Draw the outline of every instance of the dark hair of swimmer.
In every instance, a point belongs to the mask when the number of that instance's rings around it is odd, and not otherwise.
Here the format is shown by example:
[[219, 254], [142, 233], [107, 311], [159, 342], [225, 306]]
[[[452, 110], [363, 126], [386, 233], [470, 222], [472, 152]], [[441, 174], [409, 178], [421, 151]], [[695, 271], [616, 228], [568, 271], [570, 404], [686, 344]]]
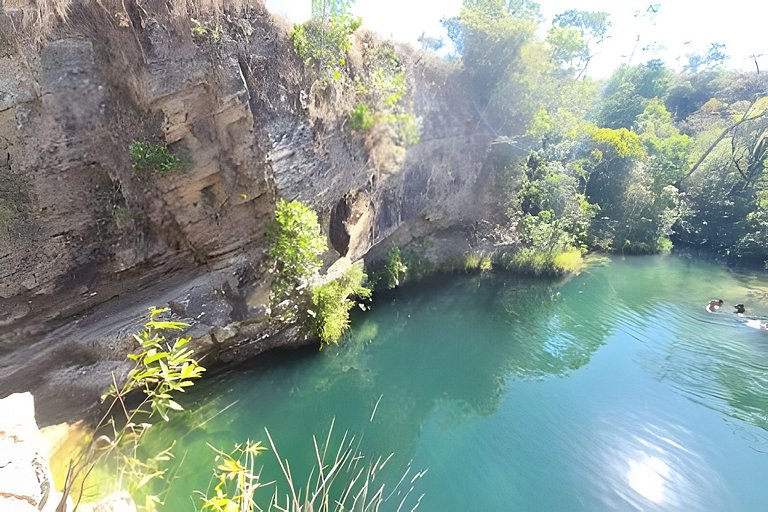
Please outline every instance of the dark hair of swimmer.
[[742, 314], [745, 312], [745, 308], [744, 304], [739, 304], [735, 305], [735, 307], [736, 311], [734, 312], [738, 314]]

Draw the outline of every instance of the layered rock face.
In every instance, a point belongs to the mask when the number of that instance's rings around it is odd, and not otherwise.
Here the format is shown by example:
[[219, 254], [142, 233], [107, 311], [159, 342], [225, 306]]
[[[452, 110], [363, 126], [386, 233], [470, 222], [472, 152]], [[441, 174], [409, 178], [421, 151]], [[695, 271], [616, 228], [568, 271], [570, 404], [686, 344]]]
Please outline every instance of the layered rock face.
[[[348, 84], [319, 82], [293, 52], [285, 23], [272, 17], [258, 1], [237, 11], [214, 13], [221, 32], [193, 38], [190, 19], [209, 15], [190, 11], [186, 2], [71, 2], [67, 21], [54, 24], [45, 39], [35, 29], [33, 12], [51, 1], [13, 0], [0, 13], [0, 397], [15, 391], [34, 391], [44, 424], [78, 415], [125, 366], [125, 355], [133, 346], [130, 334], [136, 331], [148, 307], [170, 305], [174, 312], [194, 324], [192, 334], [211, 360], [235, 361], [270, 348], [306, 342], [268, 324], [269, 278], [261, 265], [268, 242], [265, 232], [278, 197], [300, 200], [318, 211], [331, 246], [326, 262], [342, 257], [358, 261], [389, 235], [420, 236], [472, 222], [484, 207], [479, 192], [489, 184], [483, 164], [490, 139], [463, 90], [458, 70], [405, 47], [398, 50], [407, 71], [415, 113], [421, 121], [421, 142], [410, 149], [394, 151], [385, 129], [364, 136], [348, 132], [344, 124], [353, 105]], [[186, 170], [163, 174], [133, 171], [127, 147], [135, 140], [165, 145], [184, 161]]]

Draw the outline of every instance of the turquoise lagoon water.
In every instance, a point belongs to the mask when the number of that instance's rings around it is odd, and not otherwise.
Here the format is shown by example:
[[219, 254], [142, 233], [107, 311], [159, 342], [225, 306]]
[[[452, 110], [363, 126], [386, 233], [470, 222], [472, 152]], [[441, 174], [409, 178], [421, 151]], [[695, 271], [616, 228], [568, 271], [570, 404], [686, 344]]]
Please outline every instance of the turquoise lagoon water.
[[[498, 275], [491, 277], [443, 277], [378, 297], [372, 311], [354, 316], [354, 327], [342, 345], [319, 352], [313, 349], [267, 355], [252, 364], [206, 380], [185, 403], [187, 411], [154, 431], [150, 442], [158, 447], [176, 441], [175, 477], [166, 496], [165, 511], [200, 509], [200, 499], [193, 491], [208, 487], [215, 456], [208, 444], [225, 450], [247, 439], [266, 441], [266, 426], [298, 481], [305, 481], [314, 456], [312, 434], [324, 438], [334, 420], [332, 446], [346, 432], [357, 437], [362, 451], [371, 456], [394, 454], [378, 479], [389, 494], [405, 471], [409, 473], [382, 510], [396, 510], [417, 471], [427, 470], [414, 484], [403, 510], [410, 510], [423, 494], [418, 511], [594, 511], [605, 510], [768, 511], [768, 333], [730, 312], [732, 304], [745, 302], [748, 315], [768, 318], [768, 280], [764, 274], [737, 274], [713, 265], [674, 257], [615, 258], [567, 281], [553, 282]], [[272, 456], [264, 455], [262, 481], [279, 480], [280, 473]], [[724, 311], [712, 315], [703, 309], [708, 299], [717, 297], [726, 299]], [[274, 486], [263, 489], [260, 503], [267, 503]]]

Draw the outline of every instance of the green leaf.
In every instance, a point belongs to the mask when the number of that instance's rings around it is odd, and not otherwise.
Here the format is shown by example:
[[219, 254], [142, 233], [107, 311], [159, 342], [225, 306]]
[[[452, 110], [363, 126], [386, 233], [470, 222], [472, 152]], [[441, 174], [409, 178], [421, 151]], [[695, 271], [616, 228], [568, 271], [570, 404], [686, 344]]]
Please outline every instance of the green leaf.
[[153, 363], [157, 361], [168, 357], [170, 353], [166, 352], [159, 352], [152, 355], [148, 355], [148, 356], [144, 358], [144, 364], [148, 365]]
[[183, 411], [184, 409], [182, 406], [173, 400], [168, 400], [167, 406], [171, 409], [177, 411]]

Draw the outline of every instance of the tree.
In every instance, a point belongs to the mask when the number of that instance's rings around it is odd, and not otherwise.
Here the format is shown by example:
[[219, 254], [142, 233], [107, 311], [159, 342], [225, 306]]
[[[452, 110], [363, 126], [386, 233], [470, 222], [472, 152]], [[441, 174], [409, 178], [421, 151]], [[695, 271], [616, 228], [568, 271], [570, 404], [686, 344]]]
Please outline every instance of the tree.
[[647, 164], [649, 173], [653, 179], [653, 190], [658, 193], [666, 186], [675, 184], [687, 170], [691, 143], [691, 138], [687, 135], [683, 135], [673, 123], [672, 116], [667, 110], [663, 102], [659, 98], [650, 100], [643, 112], [637, 119], [634, 127], [644, 145], [649, 156]]
[[636, 119], [642, 112], [650, 99], [664, 96], [670, 80], [671, 73], [660, 60], [652, 60], [638, 66], [621, 66], [610, 78], [605, 89], [603, 102], [597, 116], [598, 124], [603, 127], [615, 129], [632, 127]]
[[329, 20], [333, 17], [340, 17], [349, 15], [355, 0], [312, 0], [311, 11], [313, 19]]
[[443, 48], [445, 44], [443, 38], [439, 38], [428, 36], [424, 32], [419, 36], [418, 41], [424, 50], [436, 52]]
[[[737, 120], [725, 128], [709, 147], [705, 150], [696, 162], [685, 175], [681, 177], [677, 184], [689, 177], [696, 171], [712, 152], [728, 135], [732, 135], [731, 142], [732, 148], [732, 163], [737, 164], [745, 159], [754, 161], [755, 157], [765, 163], [764, 151], [758, 147], [764, 139], [765, 129], [760, 129], [758, 135], [753, 138], [753, 143], [747, 145], [752, 147], [746, 150], [738, 150], [737, 132], [744, 123], [753, 123], [763, 121], [768, 115], [768, 96], [762, 96], [754, 99], [744, 110]], [[740, 165], [736, 166], [745, 179], [748, 179]], [[749, 163], [746, 167], [749, 171]], [[752, 171], [758, 169], [753, 167]]]
[[584, 75], [592, 58], [592, 45], [598, 44], [604, 41], [609, 26], [608, 13], [604, 12], [594, 12], [571, 9], [557, 15], [554, 19], [553, 25], [548, 34], [547, 41], [553, 48], [553, 59], [568, 71], [577, 73], [577, 78]]
[[312, 19], [304, 24], [295, 25], [290, 35], [295, 52], [308, 64], [313, 64], [317, 66], [324, 80], [339, 80], [346, 65], [346, 54], [351, 46], [349, 38], [360, 26], [362, 22], [360, 18], [354, 17], [350, 14], [350, 8], [355, 0], [312, 0]]

